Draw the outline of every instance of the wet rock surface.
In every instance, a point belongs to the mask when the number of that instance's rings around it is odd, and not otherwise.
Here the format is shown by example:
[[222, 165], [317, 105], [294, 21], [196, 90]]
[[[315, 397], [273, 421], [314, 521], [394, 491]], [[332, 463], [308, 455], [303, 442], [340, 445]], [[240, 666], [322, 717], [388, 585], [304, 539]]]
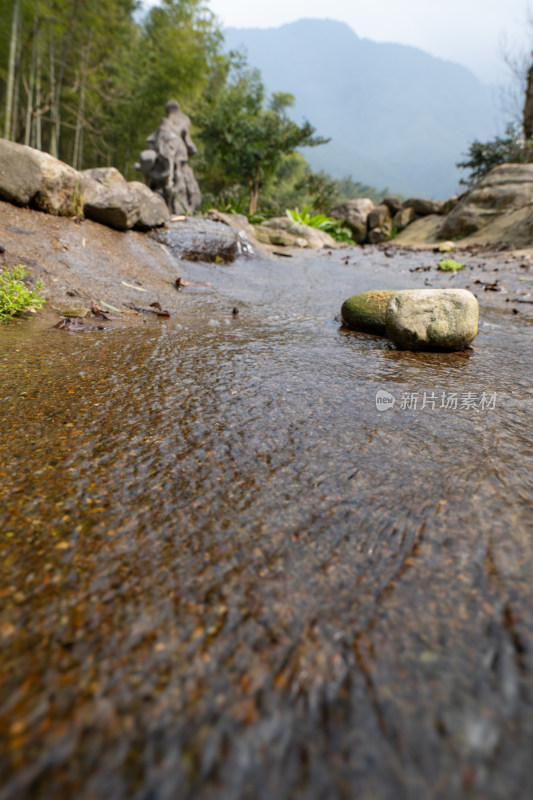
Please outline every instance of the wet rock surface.
[[154, 234], [158, 241], [166, 245], [175, 257], [189, 261], [230, 263], [247, 250], [243, 246], [246, 242], [245, 237], [227, 225], [207, 219], [187, 218], [180, 221], [169, 224], [166, 229]]

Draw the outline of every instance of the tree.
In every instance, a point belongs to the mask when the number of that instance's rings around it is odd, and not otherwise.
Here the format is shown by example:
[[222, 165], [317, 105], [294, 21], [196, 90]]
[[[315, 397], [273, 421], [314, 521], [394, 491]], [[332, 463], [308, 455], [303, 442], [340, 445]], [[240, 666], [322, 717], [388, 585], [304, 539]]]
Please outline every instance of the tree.
[[263, 181], [275, 173], [284, 155], [294, 152], [299, 147], [320, 145], [330, 140], [314, 135], [315, 130], [307, 120], [300, 126], [288, 117], [287, 110], [294, 104], [294, 96], [284, 93], [274, 94], [267, 104], [264, 87], [257, 71], [246, 69], [241, 62], [234, 65], [234, 75], [211, 101], [207, 103], [195, 119], [204, 148], [204, 160], [209, 164], [216, 181], [222, 174], [228, 183], [232, 182], [246, 187], [249, 194], [249, 213], [256, 213], [260, 189]]
[[8, 66], [6, 86], [6, 106], [4, 122], [4, 138], [10, 138], [11, 136], [13, 107], [14, 103], [15, 72], [16, 62], [16, 55], [19, 48], [20, 32], [20, 1], [16, 0], [13, 4]]
[[467, 152], [467, 160], [457, 163], [457, 167], [471, 170], [466, 179], [462, 179], [461, 183], [471, 187], [495, 167], [503, 163], [525, 163], [533, 161], [533, 147], [531, 141], [524, 138], [520, 129], [516, 124], [511, 123], [506, 128], [505, 135], [485, 142], [473, 141]]

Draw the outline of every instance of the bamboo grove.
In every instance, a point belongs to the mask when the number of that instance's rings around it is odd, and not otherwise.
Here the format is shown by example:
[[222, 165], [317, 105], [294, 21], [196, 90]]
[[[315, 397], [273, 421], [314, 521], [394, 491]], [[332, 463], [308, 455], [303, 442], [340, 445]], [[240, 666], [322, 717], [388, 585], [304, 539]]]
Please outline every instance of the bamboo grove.
[[44, 150], [78, 168], [112, 164], [131, 176], [133, 163], [146, 137], [158, 124], [165, 102], [176, 94], [187, 108], [193, 108], [225, 60], [221, 53], [222, 38], [213, 15], [196, 0], [165, 0], [145, 16], [134, 0], [49, 0], [0, 0], [0, 12], [3, 22], [0, 32], [0, 136]]

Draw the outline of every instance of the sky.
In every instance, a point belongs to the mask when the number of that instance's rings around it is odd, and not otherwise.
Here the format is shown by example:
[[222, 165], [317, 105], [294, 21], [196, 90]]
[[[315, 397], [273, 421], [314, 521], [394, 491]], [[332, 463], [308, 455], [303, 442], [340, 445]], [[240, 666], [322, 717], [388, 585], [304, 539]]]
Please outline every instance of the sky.
[[[269, 0], [261, 3], [250, 0], [205, 0], [206, 4], [222, 22], [224, 27], [274, 27], [303, 18], [327, 18], [345, 22], [361, 37], [380, 42], [394, 42], [416, 46], [432, 54], [468, 66], [484, 83], [499, 84], [505, 83], [510, 73], [504, 63], [503, 52], [528, 54], [533, 48], [533, 24], [528, 24], [528, 10], [533, 8], [533, 0], [326, 0]], [[147, 0], [146, 5], [153, 5], [156, 0]]]

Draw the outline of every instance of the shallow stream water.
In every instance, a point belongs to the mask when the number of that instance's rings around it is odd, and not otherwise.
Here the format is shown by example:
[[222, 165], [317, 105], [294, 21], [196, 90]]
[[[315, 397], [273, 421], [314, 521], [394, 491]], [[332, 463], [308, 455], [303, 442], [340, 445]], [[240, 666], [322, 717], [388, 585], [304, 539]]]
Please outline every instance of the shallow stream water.
[[[355, 267], [337, 255], [307, 254], [301, 258], [190, 267], [189, 277], [213, 285], [188, 291], [187, 312], [169, 320], [150, 319], [137, 327], [69, 334], [31, 321], [0, 330], [0, 799], [212, 800], [525, 798], [533, 794], [533, 619], [532, 324], [495, 310], [485, 311], [473, 350], [454, 354], [399, 353], [384, 338], [344, 331], [335, 317], [345, 296], [373, 287], [372, 262]], [[387, 391], [396, 401], [386, 412], [376, 407], [376, 392]], [[404, 285], [399, 256], [386, 288]]]

